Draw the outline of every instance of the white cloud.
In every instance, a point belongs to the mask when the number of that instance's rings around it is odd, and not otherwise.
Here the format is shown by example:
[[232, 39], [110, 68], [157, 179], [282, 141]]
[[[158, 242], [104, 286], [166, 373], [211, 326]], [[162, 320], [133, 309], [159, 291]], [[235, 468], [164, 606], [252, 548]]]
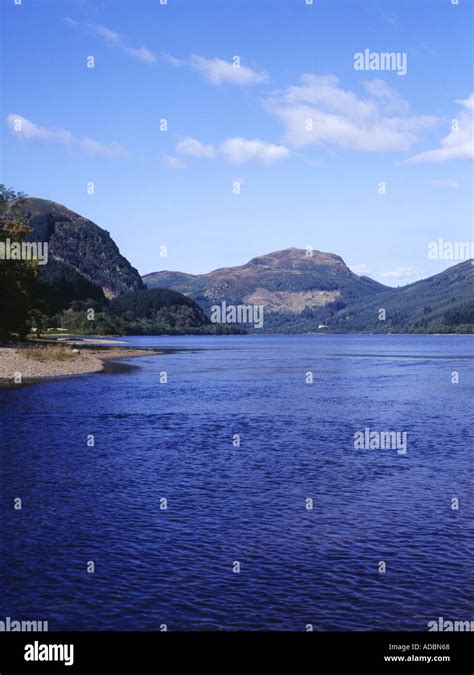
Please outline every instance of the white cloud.
[[185, 137], [176, 144], [176, 154], [190, 157], [211, 159], [221, 157], [233, 164], [243, 164], [253, 161], [259, 162], [268, 166], [287, 158], [290, 154], [289, 149], [283, 146], [264, 142], [258, 139], [247, 139], [239, 137], [229, 138], [225, 140], [217, 147], [210, 144], [205, 144], [195, 138], [189, 137]]
[[335, 147], [367, 151], [384, 151], [407, 150], [416, 142], [423, 133], [435, 126], [437, 119], [431, 116], [414, 116], [408, 114], [409, 106], [395, 91], [380, 80], [363, 83], [368, 95], [366, 99], [349, 90], [345, 90], [340, 86], [338, 77], [331, 75], [304, 74], [297, 85], [293, 85], [282, 91], [275, 92], [265, 103], [266, 109], [277, 116], [285, 128], [285, 140], [290, 146], [297, 147], [317, 145], [329, 148]]
[[219, 85], [227, 83], [243, 86], [255, 85], [263, 82], [268, 79], [266, 73], [257, 71], [240, 64], [236, 65], [232, 62], [229, 62], [218, 58], [210, 59], [194, 54], [188, 59], [177, 59], [171, 56], [167, 57], [170, 63], [176, 66], [187, 66], [199, 72], [210, 82], [215, 85]]
[[97, 155], [115, 157], [123, 156], [126, 152], [116, 141], [109, 144], [98, 142], [88, 137], [85, 137], [78, 141], [81, 147], [87, 152], [92, 155]]
[[441, 141], [440, 147], [436, 149], [422, 152], [410, 158], [408, 162], [412, 164], [430, 162], [439, 163], [451, 160], [457, 160], [474, 159], [474, 128], [473, 124], [474, 118], [474, 92], [467, 99], [455, 101], [462, 106], [456, 119], [456, 123], [451, 129], [450, 133], [445, 137]]
[[28, 140], [36, 140], [57, 141], [66, 144], [71, 144], [75, 141], [71, 132], [63, 129], [58, 129], [41, 127], [20, 115], [10, 114], [6, 118], [8, 127], [11, 131]]
[[113, 156], [122, 156], [127, 153], [119, 144], [115, 142], [108, 144], [101, 143], [89, 137], [77, 138], [69, 130], [43, 127], [37, 125], [23, 116], [11, 113], [6, 118], [7, 125], [10, 130], [21, 138], [28, 140], [33, 140], [57, 142], [66, 145], [79, 147], [90, 155]]
[[350, 266], [350, 269], [356, 274], [360, 276], [369, 276], [371, 275], [371, 271], [369, 267], [365, 264], [356, 264], [358, 265], [354, 265]]
[[148, 48], [144, 47], [138, 48], [134, 48], [122, 46], [122, 51], [136, 59], [148, 63], [156, 63], [156, 58], [152, 52]]
[[376, 79], [363, 82], [363, 85], [366, 91], [373, 97], [384, 101], [385, 111], [387, 113], [399, 114], [404, 115], [409, 113], [410, 109], [409, 105], [395, 90], [380, 79]]
[[176, 153], [193, 157], [208, 158], [213, 158], [215, 155], [215, 148], [211, 145], [205, 145], [198, 140], [191, 137], [187, 137], [179, 141], [176, 147]]
[[396, 280], [404, 280], [419, 275], [418, 271], [414, 268], [410, 267], [399, 267], [394, 270], [389, 272], [382, 273], [381, 277], [385, 279]]
[[118, 49], [129, 56], [140, 61], [147, 63], [152, 63], [156, 62], [156, 57], [148, 48], [144, 47], [137, 48], [129, 46], [125, 38], [121, 35], [102, 25], [91, 23], [80, 22], [66, 17], [65, 22], [71, 27], [89, 32], [103, 38], [108, 46]]
[[288, 157], [291, 152], [284, 146], [266, 143], [257, 139], [250, 140], [239, 137], [235, 137], [226, 140], [221, 144], [219, 149], [226, 159], [232, 163], [237, 164], [242, 164], [253, 160], [258, 161], [266, 165], [270, 165]]

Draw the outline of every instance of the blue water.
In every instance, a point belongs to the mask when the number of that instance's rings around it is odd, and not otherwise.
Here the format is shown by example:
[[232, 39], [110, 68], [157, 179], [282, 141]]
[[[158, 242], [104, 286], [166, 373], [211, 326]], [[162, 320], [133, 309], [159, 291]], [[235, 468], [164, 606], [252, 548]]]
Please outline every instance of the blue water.
[[[308, 623], [316, 630], [425, 630], [432, 619], [474, 620], [472, 401], [474, 376], [472, 336], [366, 336], [254, 336], [129, 338], [130, 344], [172, 348], [169, 354], [124, 361], [128, 368], [1, 390], [1, 573], [0, 618], [48, 620], [50, 630], [158, 630], [165, 623], [169, 630], [235, 629], [305, 630]], [[394, 449], [354, 449], [354, 432], [364, 429], [407, 431], [408, 447], [405, 456]], [[22, 511], [12, 509], [14, 497], [22, 497]], [[305, 384], [306, 372], [314, 372], [314, 384]], [[95, 435], [95, 447], [87, 447], [87, 434]], [[241, 447], [233, 447], [234, 434], [240, 434]], [[459, 384], [451, 383], [452, 371], [459, 372]], [[451, 509], [452, 497], [459, 498], [459, 510]], [[94, 561], [95, 573], [87, 573], [87, 561]], [[162, 371], [167, 372], [168, 384], [159, 384]], [[313, 511], [306, 509], [306, 498], [313, 498]], [[386, 561], [386, 573], [379, 573], [379, 561]], [[234, 561], [240, 561], [240, 574], [233, 571]]]

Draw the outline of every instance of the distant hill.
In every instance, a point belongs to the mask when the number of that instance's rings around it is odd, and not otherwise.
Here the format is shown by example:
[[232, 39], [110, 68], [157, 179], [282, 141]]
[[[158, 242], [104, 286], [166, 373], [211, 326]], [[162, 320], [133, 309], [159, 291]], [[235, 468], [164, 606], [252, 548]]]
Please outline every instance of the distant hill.
[[32, 231], [27, 238], [31, 241], [48, 242], [49, 261], [47, 265], [39, 267], [40, 277], [51, 286], [57, 278], [60, 287], [65, 289], [65, 301], [79, 298], [70, 296], [70, 289], [65, 288], [69, 282], [78, 289], [81, 285], [80, 276], [84, 279], [83, 289], [89, 288], [88, 297], [96, 297], [97, 293], [92, 291], [93, 286], [99, 287], [104, 296], [109, 298], [132, 291], [143, 289], [144, 285], [138, 272], [121, 253], [109, 233], [91, 221], [53, 201], [28, 197], [12, 201], [8, 206], [7, 217], [13, 210], [21, 216]]
[[145, 275], [143, 279], [147, 287], [168, 287], [190, 296], [198, 302], [207, 310], [216, 302], [264, 304], [267, 312], [300, 314], [306, 307], [319, 309], [331, 304], [344, 303], [365, 297], [370, 297], [386, 288], [377, 282], [365, 277], [359, 277], [350, 270], [339, 256], [314, 250], [310, 256], [305, 249], [290, 248], [254, 258], [242, 266], [218, 269], [207, 274], [197, 275], [163, 271]]
[[[474, 322], [472, 317], [474, 268], [468, 260], [430, 278], [399, 289], [388, 287], [366, 277], [360, 277], [352, 272], [340, 257], [334, 254], [315, 251], [309, 257], [305, 249], [290, 248], [254, 258], [242, 266], [218, 269], [207, 274], [193, 275], [180, 272], [163, 271], [145, 275], [143, 279], [148, 288], [163, 287], [172, 288], [194, 299], [209, 313], [213, 305], [218, 303], [264, 305], [264, 332], [317, 332], [321, 330], [339, 332], [367, 331], [384, 332], [409, 331], [432, 332], [473, 332]], [[380, 320], [380, 309], [385, 309], [385, 320]]]
[[[447, 332], [451, 331], [473, 332], [474, 322], [474, 264], [467, 260], [429, 278], [421, 280], [400, 288], [383, 291], [374, 298], [365, 298], [342, 309], [332, 317], [332, 325], [334, 329], [347, 331], [371, 330], [376, 331], [380, 330], [426, 332]], [[383, 308], [387, 316], [383, 322], [378, 319], [379, 311]]]

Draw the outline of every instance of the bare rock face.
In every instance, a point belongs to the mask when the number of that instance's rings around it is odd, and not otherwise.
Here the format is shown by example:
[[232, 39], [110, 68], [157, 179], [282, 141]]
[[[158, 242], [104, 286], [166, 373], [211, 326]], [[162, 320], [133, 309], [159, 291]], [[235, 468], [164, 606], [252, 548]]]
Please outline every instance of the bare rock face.
[[138, 272], [121, 253], [109, 233], [91, 221], [55, 202], [37, 198], [24, 198], [11, 203], [9, 210], [15, 209], [24, 219], [32, 231], [28, 237], [30, 241], [47, 242], [49, 261], [53, 261], [53, 266], [49, 262], [40, 271], [47, 283], [54, 283], [56, 278], [80, 275], [88, 284], [98, 287], [106, 297], [110, 298], [125, 293], [142, 289], [144, 285]]

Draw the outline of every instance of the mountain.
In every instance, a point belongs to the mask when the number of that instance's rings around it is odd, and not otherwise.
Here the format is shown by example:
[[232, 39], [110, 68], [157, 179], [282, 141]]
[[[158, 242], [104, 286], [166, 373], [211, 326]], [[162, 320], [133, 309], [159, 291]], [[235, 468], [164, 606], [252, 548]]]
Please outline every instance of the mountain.
[[299, 314], [306, 308], [322, 308], [328, 305], [336, 306], [365, 297], [370, 297], [387, 287], [366, 277], [359, 277], [350, 270], [339, 256], [314, 250], [310, 256], [306, 249], [290, 248], [254, 258], [242, 266], [218, 269], [207, 274], [195, 275], [164, 271], [145, 275], [143, 279], [147, 287], [168, 287], [190, 296], [198, 302], [208, 311], [213, 304], [225, 301], [232, 304], [264, 304], [266, 312]]
[[242, 266], [218, 269], [206, 274], [196, 275], [165, 271], [146, 275], [142, 278], [148, 288], [163, 287], [172, 288], [195, 299], [209, 315], [212, 306], [224, 302], [234, 305], [264, 305], [264, 332], [302, 332], [314, 330], [321, 323], [328, 323], [334, 314], [347, 305], [360, 300], [374, 297], [383, 291], [391, 292], [389, 288], [366, 277], [360, 277], [351, 271], [339, 255], [314, 250], [309, 253], [306, 249], [290, 248], [254, 258]]
[[[365, 298], [344, 308], [333, 316], [332, 325], [334, 329], [348, 331], [370, 330], [374, 331], [385, 330], [406, 330], [416, 332], [446, 332], [450, 331], [473, 332], [474, 324], [474, 266], [471, 261], [467, 260], [429, 278], [415, 282], [406, 286], [379, 293], [376, 298]], [[386, 318], [383, 322], [378, 319], [380, 308], [385, 310]]]
[[[167, 271], [157, 272], [141, 277], [121, 253], [108, 233], [91, 221], [55, 202], [25, 196], [0, 186], [0, 239], [5, 239], [23, 220], [29, 227], [28, 240], [48, 242], [48, 264], [38, 266], [40, 284], [34, 278], [28, 264], [10, 264], [0, 276], [0, 298], [5, 309], [2, 315], [12, 317], [10, 324], [4, 319], [3, 333], [25, 334], [25, 325], [60, 327], [90, 334], [105, 333], [232, 333], [250, 331], [293, 333], [325, 331], [334, 332], [474, 332], [474, 267], [468, 260], [432, 277], [401, 288], [391, 288], [352, 272], [337, 254], [291, 248], [254, 258], [244, 265], [217, 269], [207, 274], [196, 275]], [[224, 315], [230, 307], [252, 308], [253, 314]], [[212, 314], [223, 302], [227, 305], [218, 318]], [[94, 319], [87, 319], [89, 309], [94, 309]]]
[[18, 214], [32, 230], [28, 237], [29, 241], [48, 242], [48, 265], [39, 266], [40, 278], [48, 284], [63, 289], [65, 302], [84, 297], [97, 298], [97, 292], [93, 287], [98, 287], [103, 295], [108, 298], [132, 291], [143, 289], [144, 285], [138, 272], [120, 252], [109, 233], [91, 221], [55, 202], [37, 198], [26, 197], [9, 202], [6, 214], [7, 218], [12, 212]]
[[91, 221], [54, 202], [41, 199], [31, 198], [0, 185], [0, 244], [10, 238], [14, 241], [48, 242], [48, 264], [32, 266], [27, 261], [15, 260], [0, 268], [0, 338], [16, 337], [25, 338], [32, 325], [38, 335], [50, 328], [54, 331], [59, 328], [75, 334], [215, 334], [245, 332], [235, 326], [225, 327], [213, 325], [196, 302], [176, 291], [165, 289], [146, 289], [139, 274], [121, 254], [109, 234]]
[[[468, 260], [434, 276], [402, 288], [391, 288], [365, 277], [360, 277], [352, 272], [340, 257], [334, 254], [315, 251], [310, 256], [305, 249], [290, 248], [254, 258], [242, 266], [218, 269], [207, 274], [194, 275], [177, 272], [163, 271], [145, 275], [143, 279], [148, 288], [160, 286], [174, 289], [194, 299], [210, 314], [211, 306], [225, 302], [234, 305], [244, 304], [264, 306], [264, 332], [317, 332], [321, 324], [325, 326], [324, 330], [339, 332], [365, 331], [378, 332], [413, 331], [440, 332], [454, 330], [472, 333], [473, 281], [473, 267]], [[385, 320], [379, 319], [381, 309], [385, 309]]]

